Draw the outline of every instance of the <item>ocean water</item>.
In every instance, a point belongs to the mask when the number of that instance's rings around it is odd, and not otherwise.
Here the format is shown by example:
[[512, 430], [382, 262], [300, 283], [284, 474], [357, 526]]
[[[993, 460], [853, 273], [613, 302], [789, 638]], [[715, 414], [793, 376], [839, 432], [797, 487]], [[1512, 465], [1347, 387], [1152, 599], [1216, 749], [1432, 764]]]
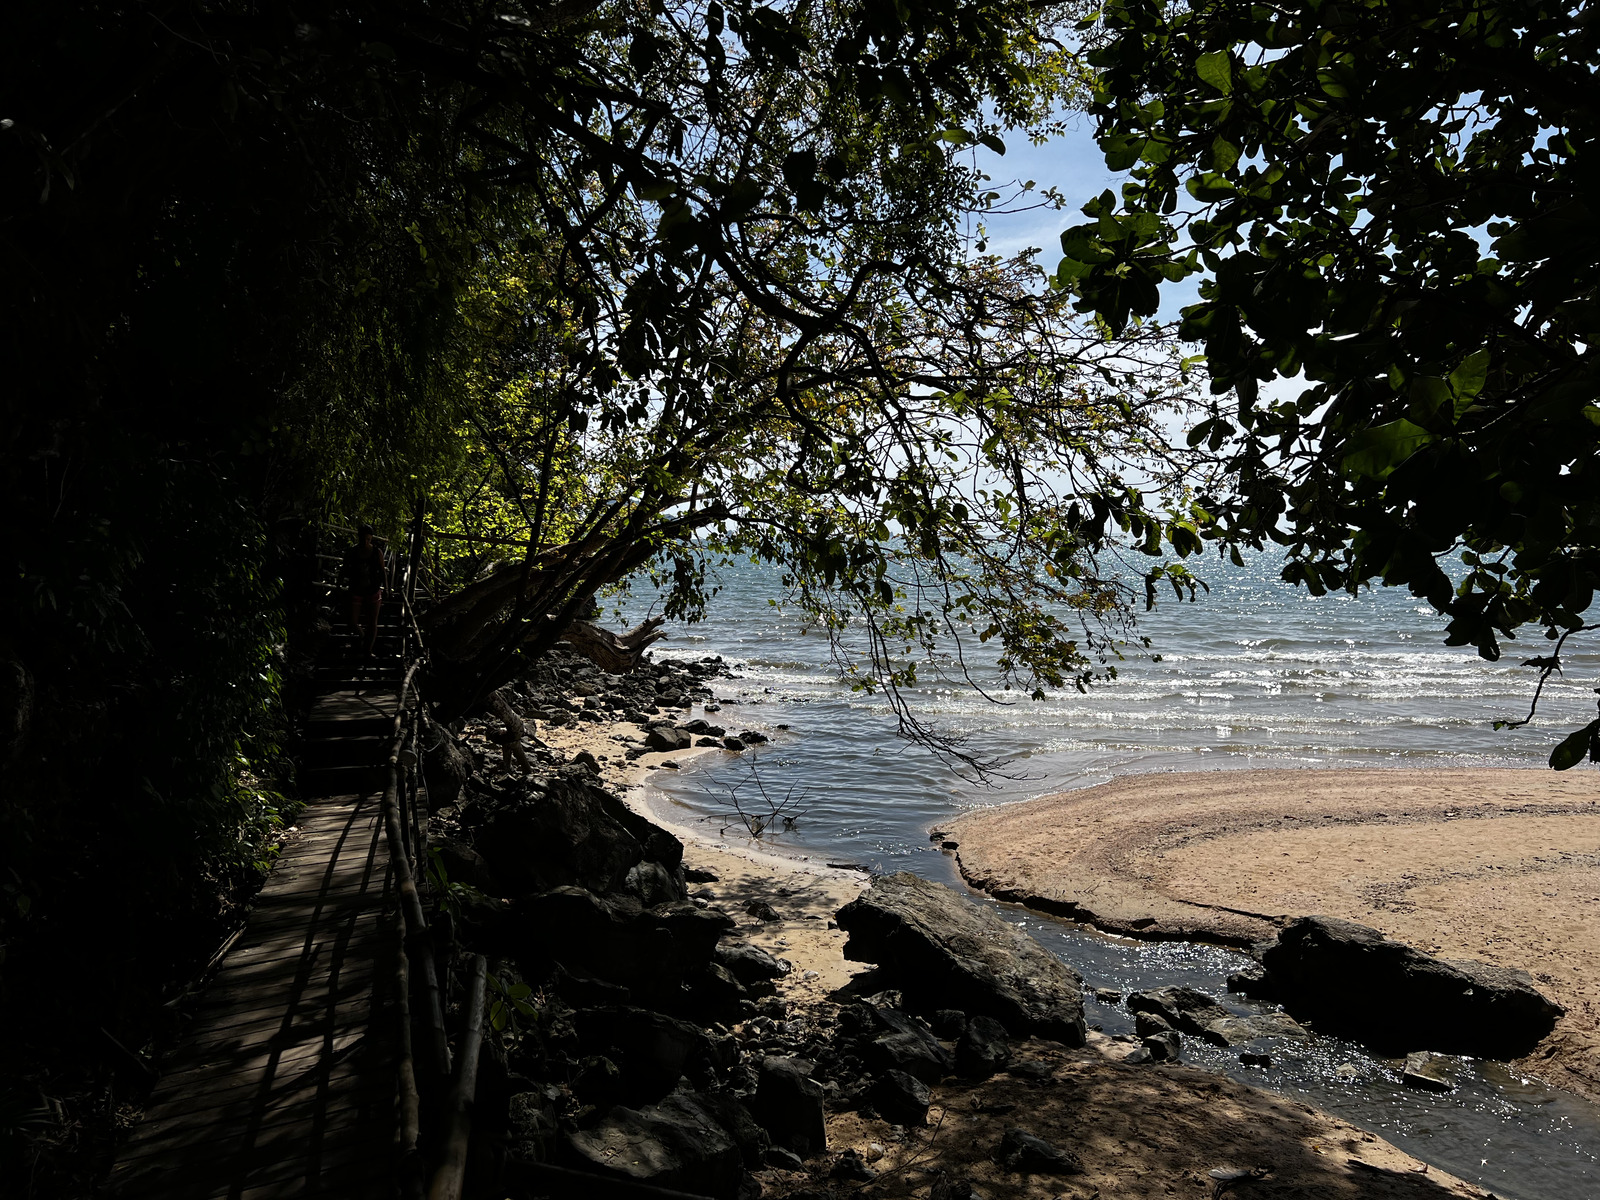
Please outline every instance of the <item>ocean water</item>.
[[[1191, 604], [1166, 597], [1137, 623], [1152, 648], [1119, 664], [1119, 678], [1082, 694], [1070, 689], [1036, 701], [1013, 695], [996, 704], [969, 687], [929, 677], [908, 697], [920, 718], [1001, 766], [982, 781], [899, 739], [887, 703], [842, 684], [827, 641], [785, 607], [778, 572], [740, 561], [723, 567], [706, 622], [673, 628], [658, 657], [695, 659], [720, 654], [734, 674], [714, 684], [723, 708], [709, 718], [734, 732], [755, 727], [774, 739], [756, 754], [707, 754], [653, 774], [648, 800], [672, 820], [733, 843], [742, 840], [736, 805], [758, 812], [780, 802], [795, 821], [766, 831], [761, 845], [778, 853], [884, 871], [907, 869], [962, 888], [950, 858], [930, 846], [927, 831], [960, 812], [1144, 772], [1286, 767], [1469, 766], [1542, 768], [1553, 743], [1594, 716], [1600, 652], [1569, 642], [1565, 677], [1551, 679], [1532, 725], [1496, 732], [1493, 721], [1525, 716], [1537, 678], [1520, 661], [1546, 651], [1539, 633], [1507, 644], [1498, 664], [1443, 644], [1443, 621], [1424, 603], [1394, 589], [1313, 598], [1278, 580], [1279, 559], [1266, 554], [1239, 568], [1214, 561], [1198, 569], [1211, 588]], [[1456, 1092], [1436, 1097], [1402, 1089], [1396, 1068], [1347, 1042], [1320, 1036], [1305, 1045], [1277, 1044], [1272, 1070], [1242, 1069], [1235, 1055], [1187, 1042], [1186, 1059], [1309, 1102], [1376, 1131], [1424, 1160], [1516, 1200], [1589, 1200], [1600, 1193], [1600, 1108], [1507, 1075], [1495, 1065], [1458, 1061]], [[1242, 956], [1217, 947], [1129, 942], [1005, 905], [993, 905], [1075, 967], [1091, 985], [1127, 989], [1185, 983], [1218, 995]], [[659, 598], [638, 588], [619, 603], [618, 619], [630, 624], [655, 610]], [[1111, 1033], [1132, 1031], [1125, 1009], [1090, 1002], [1090, 1019]], [[981, 682], [993, 677], [993, 659], [978, 657], [970, 665]], [[1253, 1011], [1250, 1002], [1224, 998], [1239, 1012]]]

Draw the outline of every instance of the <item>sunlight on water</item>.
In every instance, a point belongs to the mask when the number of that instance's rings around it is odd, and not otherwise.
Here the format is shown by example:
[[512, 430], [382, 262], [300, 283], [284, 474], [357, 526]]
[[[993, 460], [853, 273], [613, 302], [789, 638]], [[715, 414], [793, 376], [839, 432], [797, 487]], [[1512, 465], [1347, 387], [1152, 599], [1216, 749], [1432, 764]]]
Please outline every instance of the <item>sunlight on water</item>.
[[[1401, 591], [1310, 598], [1278, 581], [1275, 561], [1265, 556], [1240, 569], [1218, 563], [1203, 572], [1212, 588], [1195, 603], [1164, 603], [1138, 623], [1162, 661], [1129, 658], [1109, 685], [996, 704], [965, 687], [932, 678], [911, 695], [918, 712], [945, 732], [964, 735], [972, 752], [1007, 764], [986, 786], [973, 783], [896, 737], [892, 715], [881, 699], [849, 691], [830, 664], [827, 641], [768, 605], [780, 595], [777, 573], [741, 563], [724, 570], [709, 621], [674, 633], [656, 652], [661, 657], [723, 656], [736, 678], [715, 681], [724, 708], [713, 719], [733, 731], [758, 727], [774, 739], [759, 755], [707, 757], [678, 773], [656, 772], [651, 801], [709, 835], [733, 834], [732, 788], [791, 791], [804, 811], [796, 828], [764, 841], [781, 852], [884, 870], [909, 869], [960, 887], [949, 859], [931, 848], [926, 831], [963, 810], [1099, 783], [1128, 773], [1206, 769], [1409, 766], [1542, 766], [1553, 742], [1594, 715], [1600, 653], [1569, 652], [1566, 679], [1552, 679], [1534, 725], [1497, 733], [1493, 720], [1525, 716], [1536, 676], [1518, 662], [1543, 651], [1542, 637], [1506, 644], [1503, 662], [1486, 663], [1470, 648], [1445, 648], [1439, 615]], [[1233, 1056], [1190, 1043], [1186, 1058], [1320, 1106], [1382, 1134], [1417, 1156], [1516, 1200], [1590, 1200], [1600, 1193], [1600, 1109], [1507, 1077], [1491, 1064], [1459, 1063], [1457, 1092], [1441, 1097], [1401, 1089], [1394, 1068], [1347, 1043], [1320, 1037], [1303, 1049], [1282, 1052], [1272, 1072], [1245, 1071]], [[1094, 986], [1130, 988], [1186, 983], [1218, 996], [1240, 956], [1214, 947], [1115, 940], [1005, 906], [996, 906], [1071, 963]], [[1127, 1011], [1091, 1002], [1091, 1019], [1117, 1033], [1130, 1023]], [[651, 596], [638, 594], [623, 606], [628, 623], [649, 613]], [[992, 678], [993, 654], [970, 663], [979, 679]]]

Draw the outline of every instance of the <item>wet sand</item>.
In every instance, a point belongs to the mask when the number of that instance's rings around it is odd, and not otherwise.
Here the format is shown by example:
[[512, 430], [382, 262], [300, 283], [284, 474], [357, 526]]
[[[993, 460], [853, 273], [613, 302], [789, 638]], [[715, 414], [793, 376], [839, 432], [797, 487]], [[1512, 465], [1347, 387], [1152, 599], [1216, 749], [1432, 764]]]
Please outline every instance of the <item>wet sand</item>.
[[1355, 920], [1431, 953], [1521, 968], [1568, 1011], [1555, 1030], [1519, 1068], [1555, 1086], [1600, 1100], [1600, 775], [1583, 767], [1568, 773], [1518, 769], [1223, 771], [1133, 776], [1099, 786], [975, 811], [946, 826], [966, 880], [990, 893], [1135, 937], [1209, 940], [1241, 945], [1270, 936], [1289, 918], [1316, 913]]

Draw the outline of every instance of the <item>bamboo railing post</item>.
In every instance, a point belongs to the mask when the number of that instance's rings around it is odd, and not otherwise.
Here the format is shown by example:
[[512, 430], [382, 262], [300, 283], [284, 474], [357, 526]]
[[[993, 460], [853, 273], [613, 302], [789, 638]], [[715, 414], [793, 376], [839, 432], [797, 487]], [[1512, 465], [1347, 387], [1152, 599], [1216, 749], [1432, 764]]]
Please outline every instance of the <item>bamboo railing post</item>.
[[420, 1150], [421, 1105], [416, 1080], [411, 1024], [409, 957], [405, 942], [403, 913], [395, 913], [397, 1002], [400, 1050], [398, 1076], [400, 1129], [399, 1170], [403, 1194], [414, 1199], [422, 1197], [425, 1169]]
[[466, 1012], [466, 1027], [460, 1048], [457, 1073], [450, 1097], [450, 1124], [440, 1165], [433, 1178], [428, 1195], [430, 1200], [460, 1200], [464, 1179], [471, 1126], [471, 1111], [475, 1097], [478, 1062], [481, 1045], [486, 991], [487, 964], [483, 955], [473, 955], [471, 962], [471, 976]]

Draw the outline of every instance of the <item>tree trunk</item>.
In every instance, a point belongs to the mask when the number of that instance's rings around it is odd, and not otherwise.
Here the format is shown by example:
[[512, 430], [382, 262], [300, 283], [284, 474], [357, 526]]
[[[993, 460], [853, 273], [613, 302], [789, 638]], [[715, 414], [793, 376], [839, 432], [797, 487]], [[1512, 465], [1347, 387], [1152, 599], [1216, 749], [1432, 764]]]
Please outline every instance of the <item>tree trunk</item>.
[[665, 618], [655, 616], [619, 635], [587, 620], [573, 620], [559, 641], [612, 674], [625, 674], [636, 668], [648, 646], [667, 636], [661, 628]]

